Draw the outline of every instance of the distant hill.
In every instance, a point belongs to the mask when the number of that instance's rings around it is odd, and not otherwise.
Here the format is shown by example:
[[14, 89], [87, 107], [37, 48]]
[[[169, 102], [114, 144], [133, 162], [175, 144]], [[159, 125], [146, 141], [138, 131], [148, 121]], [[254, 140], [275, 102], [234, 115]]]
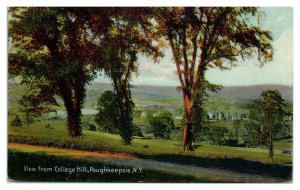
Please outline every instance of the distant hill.
[[232, 98], [237, 99], [235, 98], [242, 99], [254, 99], [259, 97], [262, 91], [267, 90], [277, 90], [281, 93], [283, 98], [290, 101], [293, 100], [293, 87], [289, 86], [281, 85], [254, 85], [252, 86], [237, 86], [225, 87], [220, 90], [220, 92], [218, 92], [218, 95], [224, 96], [228, 98]]
[[[283, 97], [285, 99], [290, 101], [293, 100], [293, 87], [289, 86], [281, 85], [271, 85], [268, 84], [264, 85], [242, 86], [234, 86], [224, 87], [217, 93], [210, 93], [211, 97], [216, 95], [225, 97], [231, 99], [254, 99], [259, 97], [262, 91], [270, 89], [271, 90], [279, 90]], [[136, 98], [157, 98], [161, 97], [166, 98], [179, 98], [182, 96], [180, 90], [179, 92], [175, 86], [162, 86], [140, 85], [136, 85], [132, 90], [132, 96]], [[112, 85], [105, 83], [93, 83], [87, 87], [90, 89], [99, 90], [103, 91], [108, 90], [112, 90]]]

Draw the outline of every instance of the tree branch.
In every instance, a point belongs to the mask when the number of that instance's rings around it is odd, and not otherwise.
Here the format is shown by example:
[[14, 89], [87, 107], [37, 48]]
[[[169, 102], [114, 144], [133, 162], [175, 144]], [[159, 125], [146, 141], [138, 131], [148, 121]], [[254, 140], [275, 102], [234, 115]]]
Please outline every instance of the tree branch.
[[180, 62], [178, 58], [178, 53], [175, 48], [175, 45], [173, 41], [172, 35], [170, 31], [168, 31], [168, 37], [171, 47], [171, 48], [173, 52], [173, 56], [175, 61], [177, 73], [178, 75], [181, 87], [184, 88], [185, 86], [182, 76], [182, 74], [180, 68]]

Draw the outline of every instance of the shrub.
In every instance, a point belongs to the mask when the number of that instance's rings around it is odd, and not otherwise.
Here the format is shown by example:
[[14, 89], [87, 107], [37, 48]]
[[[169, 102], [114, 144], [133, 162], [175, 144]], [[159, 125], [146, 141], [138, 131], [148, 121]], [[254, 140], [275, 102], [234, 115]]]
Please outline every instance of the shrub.
[[11, 121], [10, 125], [14, 127], [22, 127], [22, 122], [19, 117], [20, 116], [16, 115], [15, 119]]
[[136, 136], [143, 137], [144, 136], [142, 130], [141, 129], [138, 125], [134, 124], [133, 125], [133, 135]]
[[159, 112], [152, 114], [154, 115], [148, 115], [148, 119], [150, 126], [151, 131], [154, 135], [156, 137], [165, 139], [169, 139], [172, 131], [175, 127], [174, 121], [171, 113], [166, 111], [161, 111], [163, 112]]
[[220, 145], [225, 145], [226, 143], [226, 139], [227, 141], [226, 137], [228, 132], [228, 129], [226, 127], [216, 126], [211, 126], [209, 129], [208, 133], [208, 137], [211, 144]]
[[173, 133], [172, 131], [170, 138], [175, 141], [181, 141], [183, 138], [183, 131], [174, 131]]
[[96, 131], [96, 125], [95, 125], [92, 123], [91, 122], [88, 126], [88, 130], [92, 131]]
[[96, 131], [97, 129], [96, 125], [94, 124], [93, 117], [91, 116], [84, 116], [82, 119], [82, 124], [84, 129], [92, 131]]

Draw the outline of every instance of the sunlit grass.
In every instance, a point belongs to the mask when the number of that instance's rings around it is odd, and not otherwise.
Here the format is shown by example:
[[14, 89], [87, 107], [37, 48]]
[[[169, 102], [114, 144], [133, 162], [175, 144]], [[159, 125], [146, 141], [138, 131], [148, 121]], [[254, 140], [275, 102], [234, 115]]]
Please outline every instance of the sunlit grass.
[[[268, 153], [267, 149], [220, 146], [211, 145], [206, 143], [202, 143], [196, 147], [195, 151], [185, 152], [182, 151], [181, 142], [171, 140], [157, 139], [145, 139], [134, 137], [131, 146], [126, 146], [121, 143], [121, 139], [119, 135], [105, 133], [97, 131], [93, 131], [83, 130], [83, 136], [79, 138], [73, 138], [69, 136], [65, 125], [65, 121], [51, 121], [50, 128], [43, 127], [50, 121], [44, 121], [32, 124], [28, 128], [24, 126], [20, 128], [9, 127], [9, 141], [41, 145], [52, 146], [56, 146], [65, 148], [78, 149], [97, 151], [102, 151], [123, 152], [131, 154], [142, 154], [146, 155], [165, 154], [186, 154], [203, 157], [218, 158], [242, 158], [247, 160], [251, 160], [263, 162], [268, 162]], [[283, 154], [280, 150], [275, 150], [274, 159], [274, 163], [288, 164], [292, 164], [292, 156], [288, 154]], [[275, 143], [275, 145], [288, 146], [290, 142], [284, 142], [282, 143]]]

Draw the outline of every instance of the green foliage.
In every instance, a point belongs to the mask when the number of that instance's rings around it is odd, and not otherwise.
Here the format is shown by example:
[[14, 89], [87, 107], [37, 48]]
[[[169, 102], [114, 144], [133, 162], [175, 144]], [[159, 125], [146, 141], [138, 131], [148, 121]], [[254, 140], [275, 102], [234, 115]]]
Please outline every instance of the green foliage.
[[226, 143], [227, 138], [226, 138], [228, 133], [228, 129], [226, 127], [218, 126], [213, 126], [213, 125], [209, 127], [208, 134], [207, 133], [208, 137], [208, 138], [211, 144], [220, 145], [225, 145]]
[[12, 120], [10, 124], [11, 126], [16, 127], [22, 127], [22, 122], [18, 115], [16, 115], [15, 119]]
[[42, 101], [54, 100], [54, 96], [57, 95], [62, 98], [67, 114], [68, 119], [69, 133], [73, 137], [81, 135], [80, 117], [85, 97], [85, 85], [93, 79], [95, 73], [92, 69], [91, 62], [99, 63], [95, 59], [91, 61], [91, 57], [98, 57], [93, 55], [96, 50], [95, 46], [90, 43], [90, 38], [84, 25], [85, 22], [81, 22], [80, 19], [75, 19], [73, 12], [79, 9], [56, 7], [20, 7], [9, 9], [10, 18], [8, 23], [9, 27], [9, 31], [10, 47], [8, 51], [8, 62], [9, 78], [19, 77], [21, 82], [39, 89], [39, 95]]
[[138, 125], [134, 124], [133, 125], [133, 136], [143, 137], [144, 136], [142, 131], [140, 127]]
[[153, 135], [158, 138], [169, 139], [173, 129], [175, 128], [173, 117], [171, 113], [167, 111], [163, 111], [161, 112], [157, 112], [153, 114], [148, 114], [148, 120], [150, 127], [150, 132], [155, 134]]
[[[267, 134], [261, 134], [260, 131], [260, 126], [255, 123], [256, 122], [251, 121], [247, 121], [245, 124], [245, 127], [247, 131], [247, 135], [244, 139], [244, 143], [246, 147], [255, 147], [262, 146], [266, 144]], [[261, 137], [261, 140], [259, 139], [260, 135], [264, 135], [265, 136]]]
[[26, 126], [28, 127], [30, 123], [34, 122], [33, 121], [33, 117], [40, 117], [42, 114], [51, 112], [55, 111], [52, 107], [53, 105], [57, 106], [56, 100], [54, 99], [47, 99], [47, 97], [41, 97], [41, 94], [37, 92], [33, 89], [29, 89], [31, 90], [24, 95], [22, 95], [22, 96], [18, 102], [20, 111], [24, 113], [25, 114]]
[[277, 91], [272, 91], [268, 90], [263, 92], [260, 99], [256, 100], [252, 100], [247, 106], [250, 112], [250, 117], [248, 122], [246, 126], [248, 131], [248, 136], [245, 142], [247, 146], [253, 147], [257, 146], [266, 147], [271, 146], [269, 145], [270, 135], [270, 124], [272, 128], [272, 135], [275, 140], [280, 138], [289, 137], [291, 133], [291, 125], [285, 121], [284, 117], [288, 116], [290, 111], [285, 111], [291, 109], [284, 101], [281, 97], [280, 93]]
[[287, 138], [291, 137], [293, 133], [292, 132], [292, 122], [286, 121], [284, 122], [275, 122], [273, 128], [274, 126], [274, 140], [279, 140], [283, 138]]
[[[255, 131], [255, 129], [259, 128], [258, 132], [259, 144], [262, 146], [267, 146], [269, 150], [269, 161], [272, 162], [273, 160], [273, 146], [274, 136], [285, 130], [282, 128], [286, 128], [285, 121], [284, 117], [290, 114], [285, 111], [286, 104], [279, 91], [277, 90], [266, 90], [261, 93], [260, 99], [252, 101], [249, 105], [250, 111], [250, 119], [252, 119], [252, 123], [255, 124], [250, 126], [253, 128], [248, 131]], [[254, 143], [253, 137], [250, 138]]]
[[88, 130], [92, 131], [96, 131], [96, 125], [95, 125], [91, 123], [90, 125], [89, 123]]
[[209, 95], [208, 96], [208, 91], [216, 92], [220, 90], [221, 86], [212, 84], [205, 80], [206, 81], [199, 81], [194, 87], [194, 94], [192, 95], [193, 103], [192, 101], [191, 113], [190, 122], [192, 122], [193, 128], [192, 127], [193, 139], [195, 141], [199, 141], [201, 138], [201, 133], [202, 129], [208, 122], [207, 116], [207, 112], [205, 110], [205, 105], [208, 99]]
[[98, 113], [95, 115], [94, 119], [97, 124], [102, 131], [112, 133], [117, 133], [119, 132], [118, 125], [118, 110], [115, 95], [112, 91], [106, 91], [98, 98], [97, 107]]
[[[246, 18], [256, 16], [260, 14], [257, 8], [243, 7], [244, 8], [232, 7], [226, 7], [222, 8], [218, 7], [168, 7], [158, 9], [157, 13], [155, 16], [158, 30], [171, 48], [180, 84], [179, 89], [181, 89], [184, 97], [185, 115], [185, 131], [183, 148], [192, 149], [192, 145], [193, 137], [197, 132], [196, 128], [191, 129], [191, 122], [199, 118], [199, 123], [195, 126], [202, 126], [203, 111], [203, 107], [205, 95], [205, 91], [211, 87], [216, 88], [205, 79], [205, 73], [208, 68], [212, 68], [229, 69], [240, 61], [239, 56], [244, 60], [257, 56], [259, 62], [263, 64], [272, 60], [273, 52], [271, 42], [272, 39], [271, 32], [263, 29], [259, 26], [259, 22], [254, 20], [250, 23]], [[192, 121], [191, 117], [195, 118]]]
[[174, 140], [175, 141], [182, 141], [183, 135], [183, 130], [181, 129], [180, 131], [176, 130], [177, 131], [172, 131], [171, 136], [170, 134], [170, 139]]

